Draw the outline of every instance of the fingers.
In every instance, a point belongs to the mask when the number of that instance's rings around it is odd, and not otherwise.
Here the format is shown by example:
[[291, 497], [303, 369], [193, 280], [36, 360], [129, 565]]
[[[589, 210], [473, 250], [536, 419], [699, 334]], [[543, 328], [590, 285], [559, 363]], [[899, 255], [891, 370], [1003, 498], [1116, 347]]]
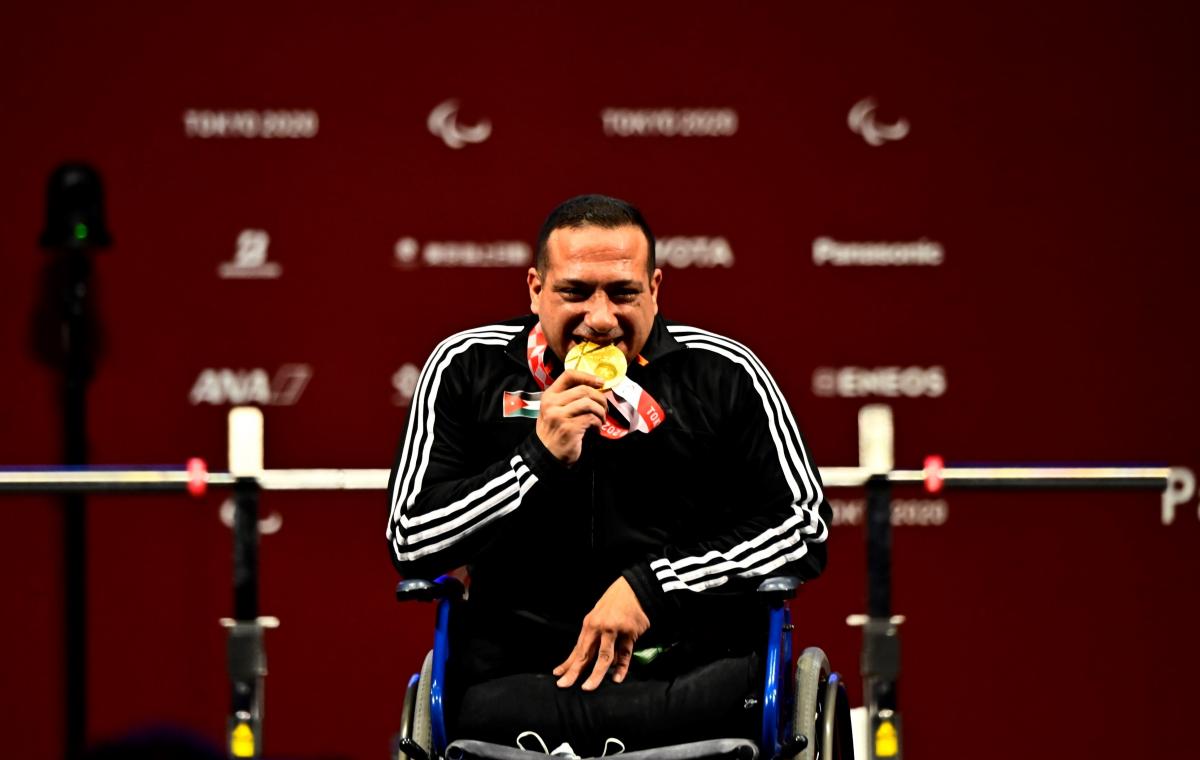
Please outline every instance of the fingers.
[[614, 683], [619, 683], [623, 682], [630, 666], [634, 649], [633, 640], [624, 636], [619, 638], [617, 646], [612, 679]]
[[[606, 403], [606, 398], [603, 391], [593, 387], [585, 385], [578, 385], [550, 395], [559, 405], [564, 405], [578, 399], [585, 398], [593, 400], [599, 403]], [[543, 403], [545, 403], [545, 398], [547, 394], [543, 394]]]
[[562, 676], [567, 670], [570, 665], [574, 660], [578, 649], [578, 643], [567, 658], [552, 670], [552, 674], [555, 676]]
[[588, 632], [582, 633], [578, 643], [568, 658], [553, 669], [552, 674], [559, 677], [557, 684], [560, 688], [568, 688], [574, 684], [583, 670], [593, 658], [593, 648], [595, 661], [592, 671], [587, 679], [581, 686], [582, 690], [589, 691], [595, 690], [602, 682], [606, 674], [611, 670], [613, 683], [621, 683], [625, 679], [631, 663], [633, 651], [633, 640], [625, 636], [619, 636], [615, 631], [607, 630], [600, 634], [598, 644], [594, 633]]
[[588, 414], [597, 415], [601, 423], [607, 413], [607, 400], [603, 392], [595, 388], [585, 385], [578, 385], [556, 394], [544, 394], [542, 401], [542, 413], [550, 417], [564, 417], [568, 418]]
[[578, 653], [583, 646], [584, 639], [587, 632], [585, 629], [581, 631], [576, 643], [570, 654], [564, 661], [554, 668], [552, 672], [555, 676], [559, 676], [563, 675], [574, 661]]
[[615, 654], [614, 650], [616, 638], [616, 633], [611, 630], [604, 630], [601, 636], [599, 645], [596, 652], [595, 664], [591, 673], [587, 680], [583, 683], [581, 688], [585, 691], [592, 691], [599, 686], [613, 662]]
[[578, 678], [581, 671], [591, 659], [591, 653], [596, 644], [596, 636], [593, 630], [586, 628], [582, 632], [574, 650], [568, 658], [553, 671], [555, 675], [562, 675], [557, 682], [557, 687], [564, 688], [572, 686]]
[[591, 415], [597, 418], [597, 423], [602, 423], [607, 413], [607, 406], [589, 397], [577, 399], [563, 406], [562, 410], [564, 415], [569, 418], [582, 416]]
[[556, 392], [563, 392], [578, 386], [601, 389], [604, 381], [594, 375], [576, 370], [564, 370], [546, 390]]
[[603, 392], [593, 385], [596, 378], [585, 373], [568, 372], [543, 392], [536, 427], [538, 437], [549, 452], [560, 461], [569, 466], [574, 464], [581, 457], [584, 433], [589, 429], [603, 426], [608, 410], [607, 401]]

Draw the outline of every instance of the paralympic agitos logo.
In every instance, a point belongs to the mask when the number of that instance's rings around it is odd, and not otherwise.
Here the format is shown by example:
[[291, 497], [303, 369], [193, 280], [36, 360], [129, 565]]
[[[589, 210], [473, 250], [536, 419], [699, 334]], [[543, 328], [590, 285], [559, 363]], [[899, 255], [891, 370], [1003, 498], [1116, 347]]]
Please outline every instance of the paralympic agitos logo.
[[442, 139], [447, 146], [453, 149], [460, 149], [469, 144], [476, 144], [484, 142], [490, 137], [492, 130], [491, 121], [482, 119], [472, 125], [460, 124], [458, 120], [459, 102], [455, 99], [449, 99], [436, 106], [430, 113], [427, 119], [427, 126], [431, 134]]

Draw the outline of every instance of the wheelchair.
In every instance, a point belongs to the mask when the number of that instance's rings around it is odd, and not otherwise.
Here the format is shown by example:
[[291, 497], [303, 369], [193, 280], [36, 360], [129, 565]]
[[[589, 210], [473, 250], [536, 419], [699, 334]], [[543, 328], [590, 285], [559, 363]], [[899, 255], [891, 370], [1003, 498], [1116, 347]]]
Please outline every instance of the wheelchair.
[[[761, 715], [758, 737], [708, 740], [621, 753], [622, 760], [705, 760], [721, 758], [732, 760], [853, 760], [854, 754], [847, 692], [841, 676], [832, 670], [822, 649], [807, 647], [793, 663], [791, 615], [787, 602], [795, 596], [800, 580], [785, 576], [764, 579], [755, 592], [768, 610], [762, 693], [754, 707]], [[405, 692], [400, 731], [395, 740], [393, 756], [397, 760], [534, 760], [539, 753], [463, 738], [447, 737], [444, 699], [447, 664], [450, 653], [449, 619], [453, 605], [465, 601], [466, 589], [461, 579], [447, 574], [435, 580], [407, 579], [397, 583], [397, 601], [437, 602], [434, 643], [418, 673], [411, 676]]]

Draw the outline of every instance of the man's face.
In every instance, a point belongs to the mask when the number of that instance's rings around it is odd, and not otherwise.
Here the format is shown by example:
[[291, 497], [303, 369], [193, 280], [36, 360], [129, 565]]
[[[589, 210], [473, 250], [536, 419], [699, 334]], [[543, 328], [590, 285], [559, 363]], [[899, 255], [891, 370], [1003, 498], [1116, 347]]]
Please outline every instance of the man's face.
[[548, 263], [543, 276], [531, 267], [527, 276], [532, 312], [538, 315], [550, 348], [562, 359], [574, 345], [588, 341], [602, 345], [616, 345], [630, 361], [639, 354], [645, 344], [657, 312], [657, 294], [662, 275], [657, 268], [651, 278], [647, 273], [648, 241], [640, 228], [631, 225], [612, 229], [592, 226], [554, 229], [547, 242]]

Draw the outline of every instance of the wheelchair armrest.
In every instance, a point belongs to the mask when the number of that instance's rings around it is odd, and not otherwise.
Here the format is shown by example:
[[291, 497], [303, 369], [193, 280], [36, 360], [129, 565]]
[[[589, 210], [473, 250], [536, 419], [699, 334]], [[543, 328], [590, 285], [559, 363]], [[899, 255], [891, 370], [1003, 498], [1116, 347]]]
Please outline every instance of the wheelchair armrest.
[[426, 579], [412, 578], [402, 580], [397, 584], [395, 593], [397, 601], [431, 601], [445, 599], [460, 601], [466, 599], [466, 588], [460, 579], [451, 575], [444, 575], [432, 581]]
[[770, 602], [782, 601], [794, 598], [798, 589], [803, 583], [802, 579], [792, 576], [776, 576], [764, 579], [757, 588], [756, 593], [759, 597]]

